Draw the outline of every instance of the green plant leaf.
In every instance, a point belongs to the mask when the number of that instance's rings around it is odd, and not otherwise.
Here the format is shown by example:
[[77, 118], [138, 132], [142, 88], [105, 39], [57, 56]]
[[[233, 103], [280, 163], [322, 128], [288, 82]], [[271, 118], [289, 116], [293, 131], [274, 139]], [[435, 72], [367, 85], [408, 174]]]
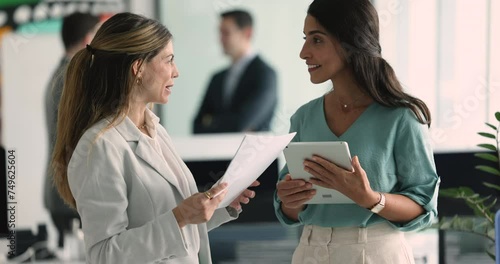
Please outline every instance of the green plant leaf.
[[487, 138], [496, 139], [495, 135], [489, 133], [483, 132], [478, 132], [478, 134], [482, 136]]
[[494, 218], [493, 213], [489, 209], [485, 203], [492, 196], [482, 197], [476, 193], [469, 187], [460, 187], [456, 188], [449, 188], [440, 190], [439, 195], [442, 197], [446, 197], [464, 200], [469, 208], [471, 208], [476, 216], [479, 216], [486, 219], [492, 223], [494, 222]]
[[474, 213], [474, 215], [479, 216], [483, 216], [487, 215], [485, 213], [483, 204], [479, 204], [475, 201], [472, 201], [468, 199], [465, 199], [465, 201], [468, 207], [472, 209]]
[[495, 260], [495, 253], [491, 252], [487, 250], [486, 251], [487, 255], [493, 260]]
[[441, 189], [439, 192], [440, 195], [446, 197], [452, 198], [456, 198], [469, 197], [475, 194], [473, 190], [471, 188], [467, 187], [459, 187], [457, 188], [451, 188]]
[[493, 239], [495, 238], [495, 230], [496, 229], [492, 228], [487, 232], [489, 233], [487, 233], [490, 238]]
[[497, 202], [497, 198], [496, 198], [492, 200], [490, 204], [484, 206], [487, 208], [487, 209], [491, 211], [490, 209], [494, 206], [495, 206]]
[[487, 187], [495, 189], [499, 191], [500, 191], [500, 185], [497, 185], [486, 182], [483, 182], [483, 186], [484, 185]]
[[497, 129], [497, 127], [489, 123], [484, 123], [491, 128], [496, 131]]
[[498, 157], [492, 154], [486, 153], [478, 153], [473, 156], [475, 156], [479, 158], [480, 158], [490, 161], [494, 162], [498, 162], [499, 161]]
[[481, 217], [461, 216], [454, 216], [453, 218], [445, 217], [440, 219], [439, 224], [439, 229], [444, 230], [449, 230], [467, 232], [474, 233], [485, 237], [493, 241], [494, 241], [494, 237], [490, 236], [492, 228], [494, 230], [494, 224]]
[[491, 144], [479, 144], [476, 146], [483, 148], [494, 151], [496, 152], [497, 150], [496, 146], [495, 146]]
[[[481, 197], [478, 193], [475, 193], [470, 187], [458, 187], [454, 188], [440, 189], [439, 196], [459, 199], [463, 200], [469, 208], [473, 210], [475, 217], [465, 216], [456, 216], [452, 218], [446, 217], [440, 219], [437, 225], [438, 229], [473, 233], [481, 235], [495, 242], [495, 232], [494, 219], [495, 213], [493, 210], [497, 204], [498, 197], [492, 196]], [[494, 152], [496, 153], [478, 153], [474, 156], [489, 162], [494, 162], [497, 166], [479, 165], [474, 168], [500, 177], [500, 154], [499, 147], [492, 144], [478, 144], [477, 146]], [[497, 146], [500, 143], [494, 134], [485, 132], [480, 132], [477, 134], [490, 139], [496, 139]], [[484, 186], [500, 191], [500, 185], [487, 182], [482, 182]], [[484, 123], [498, 134], [500, 128], [490, 123]], [[495, 259], [494, 252], [487, 249], [484, 251], [493, 259]], [[500, 123], [500, 112], [495, 112], [495, 118]]]
[[488, 166], [482, 165], [478, 165], [480, 166], [476, 166], [475, 168], [482, 171], [490, 173], [497, 176], [500, 176], [500, 171], [498, 169]]
[[485, 202], [492, 197], [491, 196], [491, 195], [484, 197], [481, 198], [480, 196], [479, 199], [475, 200], [474, 202], [478, 204], [483, 204], [484, 206], [484, 202]]

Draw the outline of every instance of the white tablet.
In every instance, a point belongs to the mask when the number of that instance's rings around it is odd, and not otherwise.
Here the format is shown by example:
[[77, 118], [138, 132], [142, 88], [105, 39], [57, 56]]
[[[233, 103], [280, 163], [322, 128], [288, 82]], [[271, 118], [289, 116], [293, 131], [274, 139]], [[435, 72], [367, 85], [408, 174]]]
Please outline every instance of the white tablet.
[[[314, 155], [320, 156], [332, 162], [338, 166], [348, 170], [352, 170], [351, 158], [347, 142], [343, 141], [326, 141], [324, 142], [291, 142], [283, 151], [290, 174], [293, 179], [303, 179], [307, 180], [314, 176], [304, 171], [303, 161], [307, 159], [311, 159]], [[346, 204], [355, 203], [351, 199], [336, 190], [325, 188], [320, 186], [314, 185], [313, 188], [316, 189], [316, 195], [306, 203], [309, 204]]]

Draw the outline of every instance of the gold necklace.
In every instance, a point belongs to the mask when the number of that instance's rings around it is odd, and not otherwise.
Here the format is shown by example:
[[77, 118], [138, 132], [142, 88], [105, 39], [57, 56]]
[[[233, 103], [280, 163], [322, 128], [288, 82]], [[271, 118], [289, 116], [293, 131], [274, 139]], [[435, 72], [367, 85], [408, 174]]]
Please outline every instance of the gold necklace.
[[347, 104], [343, 104], [337, 96], [336, 95], [337, 100], [339, 103], [340, 105], [341, 103], [341, 108], [343, 112], [347, 112], [349, 111], [348, 106], [353, 104], [361, 99], [365, 94], [363, 92], [360, 96], [353, 101]]
[[147, 126], [145, 122], [143, 125], [139, 126], [136, 127], [140, 129], [145, 129]]

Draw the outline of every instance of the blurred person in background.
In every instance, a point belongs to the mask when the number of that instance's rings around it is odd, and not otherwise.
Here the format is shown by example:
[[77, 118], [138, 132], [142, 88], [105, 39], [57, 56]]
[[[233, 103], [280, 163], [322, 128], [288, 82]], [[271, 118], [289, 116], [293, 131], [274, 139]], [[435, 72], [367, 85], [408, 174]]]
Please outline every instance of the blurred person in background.
[[277, 76], [275, 70], [259, 56], [252, 46], [252, 39], [254, 32], [253, 18], [250, 13], [244, 10], [233, 10], [222, 13], [219, 27], [221, 44], [224, 52], [231, 60], [231, 65], [213, 75], [206, 91], [202, 102], [194, 121], [193, 128], [193, 133], [220, 133], [254, 131], [269, 131], [277, 103]]
[[49, 149], [49, 158], [47, 167], [46, 178], [44, 189], [44, 205], [49, 212], [53, 222], [59, 234], [58, 243], [58, 247], [63, 247], [64, 243], [64, 237], [63, 232], [71, 230], [71, 224], [73, 219], [79, 219], [78, 213], [67, 205], [64, 202], [60, 197], [53, 183], [53, 171], [49, 164], [52, 157], [54, 146], [57, 136], [56, 130], [57, 126], [58, 111], [59, 103], [63, 89], [64, 79], [64, 75], [69, 62], [76, 52], [84, 48], [86, 44], [90, 43], [96, 32], [100, 23], [100, 17], [87, 13], [75, 12], [64, 17], [62, 21], [61, 37], [64, 47], [64, 54], [58, 66], [54, 72], [49, 84], [45, 92], [45, 110], [48, 135]]

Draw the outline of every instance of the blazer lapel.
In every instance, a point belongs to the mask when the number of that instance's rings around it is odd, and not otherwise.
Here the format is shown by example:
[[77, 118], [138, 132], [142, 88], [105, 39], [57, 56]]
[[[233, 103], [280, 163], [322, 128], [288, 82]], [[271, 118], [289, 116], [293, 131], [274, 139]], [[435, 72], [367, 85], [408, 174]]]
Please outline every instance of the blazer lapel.
[[137, 146], [134, 151], [137, 157], [141, 159], [154, 169], [166, 180], [171, 184], [182, 194], [179, 184], [172, 171], [167, 165], [163, 157], [153, 149], [152, 149], [145, 136], [138, 130], [130, 119], [127, 116], [121, 123], [116, 126], [116, 128], [120, 134], [124, 137], [127, 142], [137, 142]]
[[178, 181], [175, 177], [173, 171], [167, 166], [166, 162], [162, 156], [154, 150], [152, 149], [145, 136], [141, 136], [138, 142], [137, 147], [135, 151], [136, 155], [142, 159], [158, 172], [162, 177], [178, 189], [182, 194]]

